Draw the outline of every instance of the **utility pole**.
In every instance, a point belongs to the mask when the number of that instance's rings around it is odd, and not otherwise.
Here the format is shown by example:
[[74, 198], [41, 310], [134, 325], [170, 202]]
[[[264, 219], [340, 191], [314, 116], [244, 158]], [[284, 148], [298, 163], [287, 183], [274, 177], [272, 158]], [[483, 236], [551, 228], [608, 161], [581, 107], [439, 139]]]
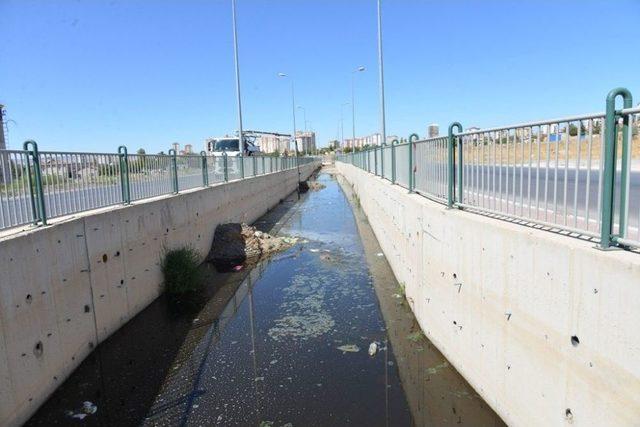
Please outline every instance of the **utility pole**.
[[382, 0], [377, 0], [378, 34], [378, 52], [379, 74], [380, 109], [381, 142], [381, 144], [386, 142], [385, 103], [384, 92], [384, 83], [383, 60], [382, 33], [381, 1]]
[[[241, 157], [244, 157], [243, 123], [242, 116], [241, 96], [240, 81], [239, 59], [238, 48], [237, 26], [236, 19], [236, 0], [231, 0], [233, 24], [234, 57], [235, 69], [236, 89], [238, 116], [238, 126], [239, 148]], [[243, 159], [241, 159], [242, 163]]]
[[[9, 159], [9, 155], [0, 151], [0, 183], [4, 183], [9, 184], [12, 180], [12, 176], [11, 163]], [[5, 115], [4, 105], [0, 104], [0, 150], [6, 150], [7, 146], [7, 142], [5, 138], [5, 131], [6, 127], [4, 120], [4, 113]]]

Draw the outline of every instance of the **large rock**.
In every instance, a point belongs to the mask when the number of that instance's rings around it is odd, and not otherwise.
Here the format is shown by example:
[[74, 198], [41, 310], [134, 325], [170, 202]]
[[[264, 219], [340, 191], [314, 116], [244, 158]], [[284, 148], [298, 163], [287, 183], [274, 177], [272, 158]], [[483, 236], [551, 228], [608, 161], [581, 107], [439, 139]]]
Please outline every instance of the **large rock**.
[[289, 248], [296, 242], [296, 238], [282, 237], [274, 237], [264, 232], [259, 231], [255, 228], [246, 224], [235, 223], [219, 224], [215, 231], [212, 247], [207, 259], [209, 261], [215, 263], [217, 267], [227, 268], [242, 264], [248, 261], [256, 261], [262, 256]]

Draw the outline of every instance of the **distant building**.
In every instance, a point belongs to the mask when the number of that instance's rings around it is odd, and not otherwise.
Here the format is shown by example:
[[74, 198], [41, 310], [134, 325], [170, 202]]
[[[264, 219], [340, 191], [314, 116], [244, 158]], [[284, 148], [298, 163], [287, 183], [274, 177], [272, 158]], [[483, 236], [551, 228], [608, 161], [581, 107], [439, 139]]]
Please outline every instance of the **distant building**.
[[316, 143], [315, 132], [309, 131], [296, 131], [296, 139], [298, 143], [298, 148], [300, 152], [307, 153], [313, 153], [316, 149]]
[[173, 143], [171, 144], [172, 148], [173, 149], [178, 153], [180, 149], [180, 144], [178, 143]]
[[333, 140], [329, 142], [328, 146], [329, 148], [334, 150], [340, 148], [340, 141], [336, 140]]
[[193, 148], [192, 144], [186, 144], [183, 151], [184, 151], [184, 154], [193, 154]]
[[433, 124], [429, 124], [427, 128], [427, 138], [434, 138], [439, 136], [439, 125], [435, 123], [431, 123]]
[[290, 136], [288, 135], [273, 133], [264, 132], [257, 136], [254, 142], [256, 145], [260, 147], [261, 152], [266, 153], [273, 153], [277, 152], [282, 154], [291, 150], [290, 143]]
[[[361, 137], [352, 138], [348, 138], [344, 140], [344, 148], [361, 148], [373, 146], [377, 146], [381, 145], [381, 136], [378, 132], [370, 135]], [[386, 143], [390, 145], [393, 140], [400, 140], [396, 135], [387, 135], [386, 139]]]

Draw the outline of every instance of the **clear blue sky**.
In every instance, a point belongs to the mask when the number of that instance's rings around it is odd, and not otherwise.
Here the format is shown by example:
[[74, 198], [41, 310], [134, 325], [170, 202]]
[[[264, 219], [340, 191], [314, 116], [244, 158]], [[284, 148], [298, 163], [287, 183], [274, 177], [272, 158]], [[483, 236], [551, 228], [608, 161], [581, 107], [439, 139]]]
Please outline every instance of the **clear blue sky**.
[[[232, 132], [237, 127], [230, 0], [0, 0], [0, 102], [6, 105], [9, 119], [9, 147], [18, 148], [25, 139], [35, 138], [43, 150], [114, 151], [120, 143], [134, 150], [142, 146], [149, 152], [166, 151], [172, 142], [191, 143], [200, 150], [204, 138]], [[415, 131], [423, 136], [427, 123], [436, 122], [443, 128], [454, 119], [466, 126], [489, 126], [603, 110], [605, 93], [615, 86], [627, 86], [640, 102], [640, 1], [426, 1], [385, 0], [383, 14], [388, 133], [403, 136]], [[356, 127], [360, 136], [377, 131], [379, 113], [377, 87], [376, 0], [237, 0], [245, 128], [290, 132], [291, 126], [289, 83], [275, 76], [282, 70], [295, 78], [297, 104], [304, 107], [321, 146], [337, 136], [341, 103], [350, 101], [350, 71], [361, 64], [368, 68], [356, 80]], [[351, 114], [345, 106], [345, 138], [351, 134]], [[298, 127], [304, 126], [302, 111], [298, 110]]]

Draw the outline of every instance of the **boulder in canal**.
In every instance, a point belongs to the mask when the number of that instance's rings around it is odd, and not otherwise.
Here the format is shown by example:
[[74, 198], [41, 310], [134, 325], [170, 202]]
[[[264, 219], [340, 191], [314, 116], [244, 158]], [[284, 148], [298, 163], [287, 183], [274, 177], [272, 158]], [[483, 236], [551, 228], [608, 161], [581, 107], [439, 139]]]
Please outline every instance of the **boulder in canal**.
[[230, 270], [239, 265], [249, 262], [256, 262], [262, 257], [288, 249], [296, 243], [298, 239], [291, 237], [281, 237], [273, 236], [268, 233], [257, 230], [255, 227], [242, 223], [228, 223], [218, 225], [215, 231], [211, 250], [207, 258], [208, 261], [213, 263], [220, 270]]

